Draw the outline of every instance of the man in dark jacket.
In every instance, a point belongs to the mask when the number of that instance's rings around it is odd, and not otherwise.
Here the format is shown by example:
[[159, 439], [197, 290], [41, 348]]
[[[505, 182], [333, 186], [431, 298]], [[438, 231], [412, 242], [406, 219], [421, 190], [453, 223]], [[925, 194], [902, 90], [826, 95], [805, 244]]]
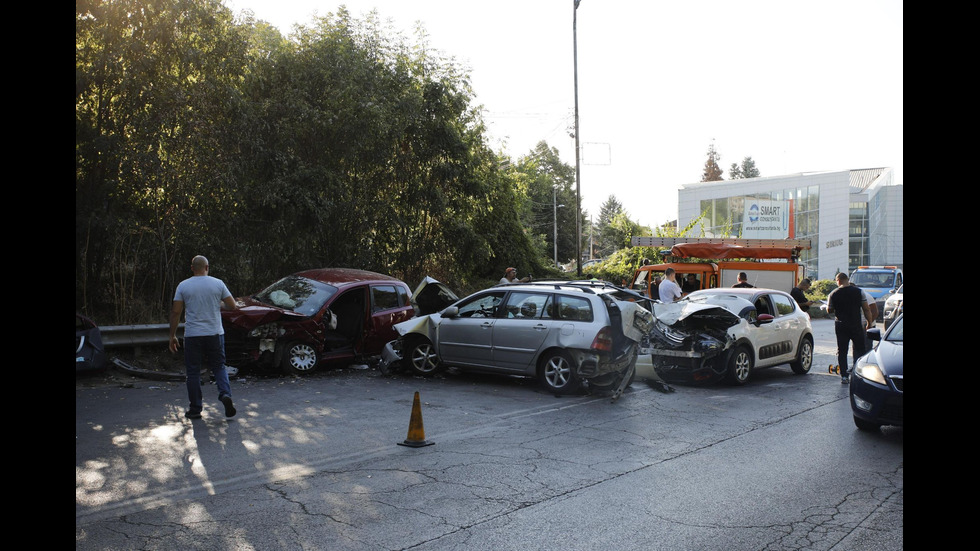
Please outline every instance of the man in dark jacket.
[[811, 283], [810, 279], [805, 278], [800, 281], [801, 282], [790, 291], [791, 296], [795, 299], [802, 311], [807, 312], [814, 303], [806, 297], [805, 292], [809, 290]]
[[685, 295], [701, 289], [701, 282], [697, 278], [696, 274], [692, 273], [688, 273], [681, 285], [682, 291]]
[[[866, 330], [873, 327], [874, 319], [868, 304], [861, 289], [849, 285], [849, 279], [846, 273], [838, 273], [836, 277], [838, 288], [831, 292], [827, 299], [828, 313], [835, 315], [835, 331], [837, 343], [837, 354], [842, 384], [847, 384], [849, 380], [849, 373], [847, 365], [847, 354], [849, 345], [853, 345], [853, 358], [854, 362], [866, 352]], [[867, 323], [862, 323], [862, 311]]]

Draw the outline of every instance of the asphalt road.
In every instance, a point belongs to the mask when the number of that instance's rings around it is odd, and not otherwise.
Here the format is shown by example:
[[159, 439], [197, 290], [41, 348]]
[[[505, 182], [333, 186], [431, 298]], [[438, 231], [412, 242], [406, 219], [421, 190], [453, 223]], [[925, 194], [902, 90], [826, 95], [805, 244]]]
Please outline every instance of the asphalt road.
[[[854, 429], [845, 388], [825, 369], [835, 362], [832, 321], [815, 319], [816, 359], [810, 375], [797, 377], [787, 366], [760, 371], [748, 386], [678, 387], [664, 394], [638, 381], [615, 402], [604, 396], [557, 397], [542, 393], [532, 380], [451, 374], [441, 378], [386, 377], [371, 369], [334, 369], [305, 379], [244, 377], [232, 383], [239, 415], [224, 419], [213, 385], [205, 388], [204, 420], [185, 420], [186, 393], [182, 383], [132, 379], [76, 378], [76, 549], [319, 549], [342, 550], [409, 549], [729, 549], [899, 549], [903, 547], [903, 429], [889, 427], [874, 435]], [[421, 397], [420, 419], [428, 447], [406, 447], [416, 391]]]

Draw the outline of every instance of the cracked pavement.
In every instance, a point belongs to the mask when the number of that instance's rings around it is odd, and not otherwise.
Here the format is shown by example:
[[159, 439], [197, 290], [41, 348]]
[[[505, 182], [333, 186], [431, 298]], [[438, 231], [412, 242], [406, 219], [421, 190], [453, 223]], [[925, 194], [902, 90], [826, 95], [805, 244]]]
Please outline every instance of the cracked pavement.
[[[834, 354], [832, 321], [815, 320], [816, 358], [809, 376], [795, 376], [787, 366], [760, 371], [748, 386], [676, 387], [675, 393], [658, 393], [638, 379], [614, 404], [607, 396], [578, 395], [559, 398], [540, 391], [533, 381], [460, 374], [431, 379], [380, 375], [376, 370], [334, 369], [306, 379], [242, 378], [232, 383], [238, 417], [225, 419], [213, 385], [205, 388], [204, 420], [183, 419], [187, 396], [182, 383], [149, 382], [116, 386], [76, 386], [76, 549], [328, 549], [332, 550], [471, 549], [748, 549], [899, 549], [903, 547], [903, 429], [886, 427], [877, 435], [855, 429], [843, 385], [825, 371]], [[416, 449], [397, 445], [406, 436], [414, 392], [420, 391], [425, 437], [436, 444]]]

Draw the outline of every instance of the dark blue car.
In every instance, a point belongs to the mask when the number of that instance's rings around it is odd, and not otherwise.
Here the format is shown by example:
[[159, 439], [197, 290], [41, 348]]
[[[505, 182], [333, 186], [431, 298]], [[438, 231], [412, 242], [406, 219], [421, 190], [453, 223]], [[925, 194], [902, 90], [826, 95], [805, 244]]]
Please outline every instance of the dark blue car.
[[870, 352], [858, 359], [850, 379], [850, 401], [855, 424], [860, 430], [877, 431], [883, 425], [903, 426], [903, 352], [904, 330], [903, 315], [899, 315], [882, 336], [881, 329], [875, 328], [867, 331], [868, 337], [877, 343]]

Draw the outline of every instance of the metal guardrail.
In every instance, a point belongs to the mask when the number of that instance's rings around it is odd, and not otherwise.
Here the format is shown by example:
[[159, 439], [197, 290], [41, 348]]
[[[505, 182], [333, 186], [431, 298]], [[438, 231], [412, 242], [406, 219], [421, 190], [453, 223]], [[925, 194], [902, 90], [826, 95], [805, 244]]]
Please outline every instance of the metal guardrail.
[[[106, 348], [131, 347], [138, 347], [152, 345], [165, 345], [169, 343], [169, 324], [153, 324], [145, 325], [99, 326], [103, 343]], [[179, 324], [177, 336], [182, 338], [184, 324]]]

